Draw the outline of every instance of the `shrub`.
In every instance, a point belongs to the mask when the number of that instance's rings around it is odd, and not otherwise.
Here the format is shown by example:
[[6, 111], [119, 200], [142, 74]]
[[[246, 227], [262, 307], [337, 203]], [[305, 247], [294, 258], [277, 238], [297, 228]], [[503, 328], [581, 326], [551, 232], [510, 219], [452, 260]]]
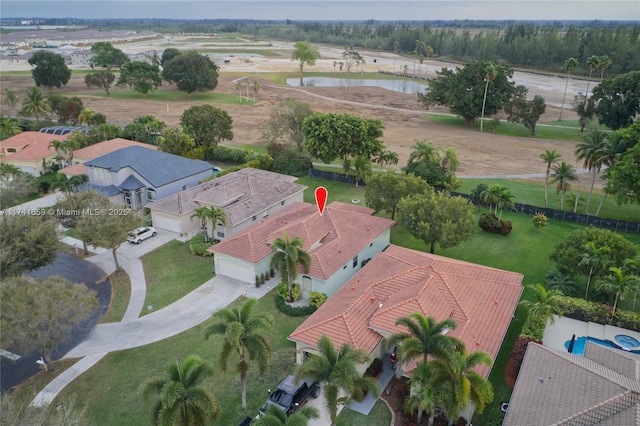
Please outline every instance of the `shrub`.
[[[288, 285], [284, 282], [280, 282], [277, 287], [277, 291], [278, 295], [284, 299], [288, 299]], [[301, 288], [299, 284], [293, 283], [292, 287], [292, 291], [293, 301], [299, 300], [302, 294]]]
[[541, 228], [546, 227], [548, 223], [548, 219], [544, 213], [539, 212], [534, 215], [532, 219], [534, 227], [535, 227], [538, 232]]
[[198, 233], [191, 238], [189, 242], [189, 248], [191, 252], [196, 255], [206, 257], [213, 256], [213, 253], [207, 251], [207, 249], [211, 247], [211, 242], [204, 242], [204, 234]]
[[517, 367], [516, 374], [519, 372], [522, 362], [528, 346], [529, 342], [534, 342], [542, 344], [541, 340], [530, 337], [525, 337], [521, 335], [516, 341], [513, 349], [510, 355], [510, 357], [515, 363]]
[[223, 162], [235, 164], [241, 164], [247, 162], [247, 150], [242, 150], [242, 149], [226, 147], [218, 145], [214, 148], [210, 149], [209, 155], [211, 159]]
[[263, 285], [265, 283], [266, 279], [264, 272], [263, 271], [260, 275], [260, 284]]
[[327, 299], [327, 295], [324, 293], [312, 291], [310, 291], [309, 294], [309, 304], [318, 308], [324, 304]]
[[312, 165], [311, 157], [307, 154], [300, 152], [295, 147], [285, 147], [287, 146], [276, 149], [270, 149], [270, 153], [273, 158], [270, 170], [279, 173], [299, 177], [307, 176], [310, 166]]
[[271, 268], [270, 271], [270, 276], [272, 279], [275, 275], [275, 271], [274, 268]]
[[485, 122], [484, 124], [484, 128], [489, 132], [495, 133], [497, 128], [500, 124], [500, 119], [496, 118], [488, 122]]
[[546, 327], [546, 318], [541, 318], [540, 316], [536, 316], [529, 314], [524, 324], [521, 332], [520, 337], [526, 337], [531, 338], [537, 340], [542, 340], [543, 335]]
[[578, 320], [603, 324], [610, 324], [618, 327], [640, 332], [640, 314], [633, 312], [621, 310], [617, 310], [612, 322], [611, 317], [612, 308], [607, 304], [590, 302], [583, 299], [575, 298], [565, 296], [560, 299], [560, 305], [564, 312], [564, 316]]
[[255, 277], [255, 284], [256, 288], [259, 288], [261, 284], [260, 279], [260, 278], [257, 274]]
[[470, 199], [473, 203], [474, 205], [479, 206], [484, 205], [483, 200], [482, 202], [481, 194], [489, 189], [488, 185], [481, 183], [476, 186], [470, 193]]
[[499, 219], [494, 215], [489, 213], [481, 213], [479, 220], [479, 226], [485, 231], [490, 233], [494, 233], [504, 235], [508, 235], [512, 230], [512, 223], [509, 221], [503, 221]]
[[289, 316], [296, 317], [308, 316], [309, 315], [316, 311], [316, 307], [310, 305], [306, 306], [293, 307], [286, 303], [284, 299], [278, 295], [275, 299], [275, 303], [278, 310], [283, 313]]
[[383, 361], [379, 358], [375, 358], [369, 366], [365, 372], [364, 375], [369, 377], [378, 378], [381, 374], [383, 370]]

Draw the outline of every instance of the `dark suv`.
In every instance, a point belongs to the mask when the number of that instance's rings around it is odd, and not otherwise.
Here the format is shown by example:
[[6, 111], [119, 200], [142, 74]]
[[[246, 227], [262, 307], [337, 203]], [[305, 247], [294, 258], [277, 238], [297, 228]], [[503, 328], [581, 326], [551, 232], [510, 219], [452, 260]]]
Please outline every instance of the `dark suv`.
[[302, 379], [296, 384], [294, 377], [290, 375], [285, 378], [270, 395], [269, 399], [265, 403], [260, 409], [260, 413], [262, 416], [269, 405], [275, 405], [284, 411], [288, 415], [292, 414], [305, 403], [309, 396], [316, 398], [320, 395], [320, 387], [318, 383], [308, 378]]

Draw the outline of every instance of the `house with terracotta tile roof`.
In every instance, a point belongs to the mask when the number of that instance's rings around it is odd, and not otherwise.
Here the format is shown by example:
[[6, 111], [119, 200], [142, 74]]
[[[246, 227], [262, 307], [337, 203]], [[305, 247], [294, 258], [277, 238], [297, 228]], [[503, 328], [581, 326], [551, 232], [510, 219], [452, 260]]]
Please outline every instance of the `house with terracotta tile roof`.
[[113, 139], [97, 143], [74, 151], [73, 160], [72, 159], [73, 164], [63, 168], [59, 171], [66, 174], [68, 178], [75, 175], [88, 175], [87, 169], [84, 163], [123, 148], [131, 146], [138, 146], [153, 150], [158, 150], [160, 147], [144, 143], [121, 138]]
[[210, 220], [207, 226], [207, 232], [211, 238], [223, 240], [233, 237], [263, 219], [296, 202], [302, 202], [305, 186], [295, 183], [295, 177], [252, 168], [246, 168], [227, 174], [149, 204], [153, 224], [157, 228], [188, 235], [201, 231], [201, 221], [192, 217], [196, 208], [203, 207], [215, 207], [224, 210], [226, 217], [226, 225], [219, 223], [214, 227]]
[[608, 425], [612, 426], [631, 425], [640, 425], [640, 356], [632, 353], [599, 345], [589, 341], [585, 345], [584, 357], [534, 343], [529, 343], [508, 407], [503, 425], [508, 426], [533, 425]]
[[[296, 344], [297, 363], [302, 363], [307, 354], [318, 354], [317, 343], [321, 336], [327, 335], [336, 347], [346, 343], [370, 355], [369, 360], [382, 357], [394, 349], [388, 346], [387, 340], [392, 334], [407, 331], [402, 327], [396, 326], [397, 319], [418, 312], [441, 321], [452, 317], [458, 326], [447, 334], [462, 340], [469, 352], [486, 351], [494, 360], [498, 353], [523, 290], [521, 283], [524, 275], [391, 245], [387, 249], [378, 254], [288, 337]], [[487, 378], [491, 367], [483, 366], [476, 371]], [[409, 373], [414, 366], [409, 364], [405, 372]]]
[[215, 254], [215, 263], [216, 273], [234, 278], [246, 282], [255, 282], [255, 276], [269, 271], [269, 264], [273, 253], [270, 246], [278, 238], [283, 238], [285, 232], [291, 240], [298, 236], [302, 241], [304, 250], [308, 252], [311, 258], [311, 265], [308, 274], [301, 270], [298, 278], [304, 297], [308, 297], [310, 291], [325, 293], [330, 297], [337, 291], [372, 258], [389, 245], [390, 230], [395, 221], [389, 219], [373, 216], [373, 209], [337, 202], [329, 203], [321, 216], [315, 205], [299, 202], [295, 202], [275, 214], [265, 218], [254, 226], [231, 238], [213, 246], [208, 250]]
[[30, 131], [27, 131], [11, 137], [0, 142], [0, 161], [13, 165], [25, 172], [35, 176], [39, 176], [44, 174], [46, 165], [52, 161], [57, 154], [53, 147], [49, 147], [50, 142], [57, 140], [63, 141], [67, 139], [68, 135], [53, 135]]

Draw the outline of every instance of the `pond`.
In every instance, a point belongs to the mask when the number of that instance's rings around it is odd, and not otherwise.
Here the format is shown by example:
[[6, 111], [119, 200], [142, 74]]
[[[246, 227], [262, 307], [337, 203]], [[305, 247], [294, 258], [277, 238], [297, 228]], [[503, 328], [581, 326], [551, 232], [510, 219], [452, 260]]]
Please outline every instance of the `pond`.
[[304, 77], [300, 78], [289, 78], [286, 81], [289, 86], [325, 87], [345, 87], [368, 86], [375, 86], [398, 92], [411, 94], [420, 92], [424, 92], [427, 86], [418, 82], [409, 80], [364, 79], [350, 79], [326, 77]]

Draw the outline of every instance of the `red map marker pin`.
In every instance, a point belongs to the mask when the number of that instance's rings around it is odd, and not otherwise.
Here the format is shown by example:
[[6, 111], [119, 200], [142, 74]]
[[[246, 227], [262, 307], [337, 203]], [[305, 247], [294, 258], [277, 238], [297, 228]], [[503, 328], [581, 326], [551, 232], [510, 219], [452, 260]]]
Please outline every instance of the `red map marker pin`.
[[324, 187], [318, 187], [315, 191], [315, 198], [319, 213], [322, 215], [326, 204], [328, 192], [326, 188]]

